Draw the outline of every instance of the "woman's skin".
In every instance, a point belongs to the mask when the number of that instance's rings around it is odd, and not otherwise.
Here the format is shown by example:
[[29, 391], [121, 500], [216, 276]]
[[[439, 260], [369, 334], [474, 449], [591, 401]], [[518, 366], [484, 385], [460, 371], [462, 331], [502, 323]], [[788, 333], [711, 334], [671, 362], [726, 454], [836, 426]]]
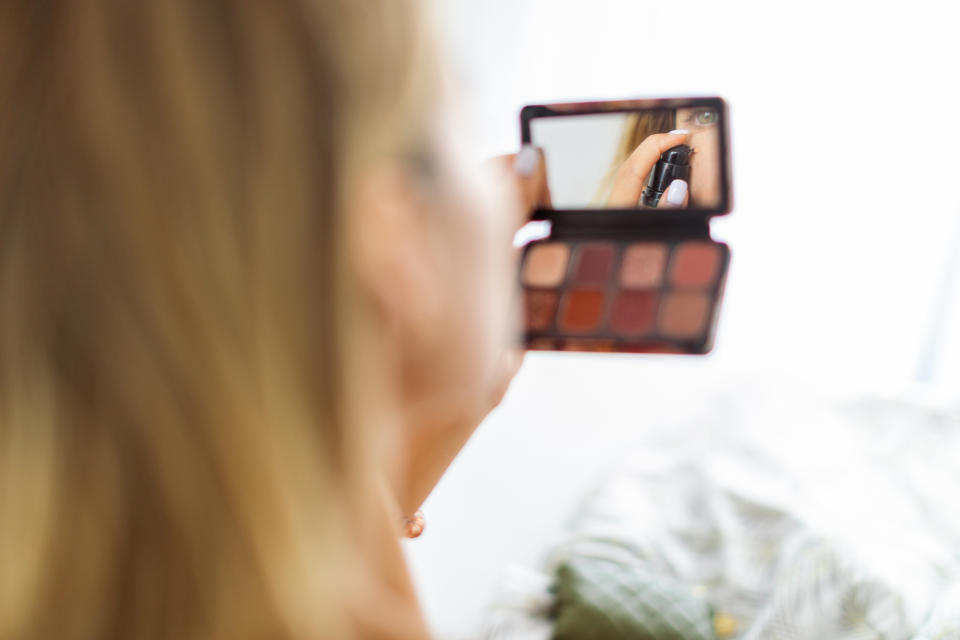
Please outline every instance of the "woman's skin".
[[[547, 199], [545, 164], [539, 160], [532, 175], [524, 175], [514, 170], [515, 154], [495, 158], [484, 168], [488, 194], [486, 207], [471, 207], [471, 215], [476, 215], [474, 232], [461, 236], [466, 246], [483, 237], [496, 238], [486, 251], [492, 271], [502, 276], [486, 290], [490, 298], [487, 305], [473, 304], [478, 316], [499, 309], [496, 316], [490, 315], [488, 324], [498, 328], [492, 344], [497, 355], [494, 360], [476, 369], [477, 377], [458, 388], [449, 381], [437, 380], [431, 390], [408, 407], [405, 453], [402, 467], [407, 473], [398, 485], [397, 498], [400, 512], [404, 517], [417, 511], [480, 423], [502, 400], [523, 359], [524, 351], [515, 341], [519, 326], [518, 306], [511, 294], [515, 289], [516, 254], [512, 248], [513, 235], [527, 220], [535, 205]], [[471, 296], [471, 288], [462, 286], [463, 281], [450, 283], [462, 295]], [[479, 191], [470, 189], [475, 203], [484, 200]], [[509, 253], [503, 261], [497, 257], [503, 248], [509, 248]], [[501, 228], [504, 220], [507, 224], [507, 243]], [[471, 307], [469, 299], [462, 302], [463, 308]], [[474, 339], [467, 335], [462, 339], [468, 344]], [[482, 260], [471, 266], [481, 266]]]
[[719, 131], [716, 112], [702, 107], [678, 109], [676, 113], [676, 131], [648, 136], [623, 163], [617, 173], [607, 202], [608, 206], [628, 208], [637, 206], [648, 176], [664, 151], [680, 144], [687, 144], [695, 150], [690, 159], [691, 173], [690, 181], [674, 180], [658, 203], [657, 208], [684, 208], [688, 207], [711, 208], [718, 206], [722, 196], [719, 167]]
[[[390, 377], [398, 381], [395, 409], [398, 423], [394, 441], [384, 445], [386, 478], [394, 502], [392, 515], [398, 533], [406, 519], [417, 511], [478, 425], [501, 400], [522, 361], [523, 351], [515, 341], [519, 326], [519, 305], [515, 303], [517, 256], [511, 240], [536, 203], [546, 197], [546, 175], [542, 157], [531, 149], [516, 172], [514, 155], [496, 158], [480, 171], [471, 171], [451, 146], [440, 144], [441, 173], [431, 185], [418, 184], [401, 171], [387, 166], [372, 172], [362, 186], [355, 211], [360, 229], [377, 229], [376, 233], [355, 233], [353, 255], [363, 282], [381, 304], [398, 368]], [[457, 139], [441, 135], [440, 140]]]
[[[361, 284], [379, 304], [391, 357], [384, 360], [395, 364], [385, 377], [395, 382], [389, 412], [395, 421], [378, 447], [382, 457], [383, 478], [380, 517], [384, 533], [370, 548], [395, 602], [409, 602], [409, 611], [419, 611], [415, 590], [399, 542], [408, 518], [417, 511], [482, 420], [499, 404], [522, 361], [523, 352], [514, 340], [519, 328], [516, 279], [517, 253], [512, 246], [513, 235], [526, 220], [535, 203], [546, 197], [546, 174], [541, 154], [530, 149], [521, 163], [513, 155], [496, 158], [481, 171], [470, 171], [451, 146], [439, 144], [440, 174], [427, 184], [394, 165], [373, 168], [359, 186], [352, 211], [355, 232], [351, 232], [350, 252]], [[413, 623], [413, 635], [426, 635], [423, 621]], [[453, 140], [455, 136], [439, 136], [439, 140]]]

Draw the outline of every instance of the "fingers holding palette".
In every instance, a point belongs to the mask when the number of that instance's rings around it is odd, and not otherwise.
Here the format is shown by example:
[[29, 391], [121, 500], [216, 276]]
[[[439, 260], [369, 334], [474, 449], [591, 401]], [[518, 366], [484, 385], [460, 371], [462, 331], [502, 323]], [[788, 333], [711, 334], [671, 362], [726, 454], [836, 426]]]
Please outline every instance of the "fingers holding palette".
[[707, 240], [661, 241], [551, 241], [530, 245], [525, 252], [521, 273], [526, 314], [527, 344], [531, 349], [682, 353], [703, 353], [709, 350], [712, 337], [713, 319], [719, 304], [729, 259], [728, 246]]

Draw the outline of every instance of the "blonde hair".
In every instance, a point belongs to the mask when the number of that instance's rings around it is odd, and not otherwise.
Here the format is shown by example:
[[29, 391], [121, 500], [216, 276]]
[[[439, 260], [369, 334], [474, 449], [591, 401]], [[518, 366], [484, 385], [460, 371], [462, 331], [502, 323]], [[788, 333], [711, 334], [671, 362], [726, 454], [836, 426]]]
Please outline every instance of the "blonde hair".
[[358, 597], [379, 588], [375, 567], [365, 560], [362, 503], [374, 483], [368, 454], [372, 418], [361, 399], [361, 379], [375, 394], [376, 321], [357, 291], [344, 249], [350, 188], [363, 166], [380, 158], [418, 154], [431, 85], [429, 41], [416, 0], [210, 1], [11, 0], [0, 5], [0, 573], [0, 638], [184, 638], [291, 637], [343, 638], [381, 633], [378, 621], [366, 620]]

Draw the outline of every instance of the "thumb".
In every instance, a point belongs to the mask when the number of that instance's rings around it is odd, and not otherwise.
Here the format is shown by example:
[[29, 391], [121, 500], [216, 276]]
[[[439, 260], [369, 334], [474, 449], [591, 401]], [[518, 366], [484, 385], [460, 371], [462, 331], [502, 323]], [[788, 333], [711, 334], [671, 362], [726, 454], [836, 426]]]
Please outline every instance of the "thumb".
[[667, 190], [661, 197], [656, 208], [666, 209], [677, 208], [687, 208], [689, 200], [689, 194], [688, 183], [682, 179], [676, 179], [671, 182]]
[[530, 211], [538, 207], [547, 207], [551, 206], [547, 177], [545, 157], [543, 150], [528, 144], [522, 147], [519, 153], [513, 156], [513, 171], [518, 182], [524, 206]]

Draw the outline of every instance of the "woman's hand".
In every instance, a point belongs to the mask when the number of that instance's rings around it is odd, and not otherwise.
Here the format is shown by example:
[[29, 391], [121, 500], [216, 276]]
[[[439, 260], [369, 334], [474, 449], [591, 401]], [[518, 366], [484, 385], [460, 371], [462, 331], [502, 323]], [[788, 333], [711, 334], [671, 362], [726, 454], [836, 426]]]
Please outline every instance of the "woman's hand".
[[[547, 177], [546, 162], [542, 150], [526, 144], [519, 153], [499, 156], [490, 160], [489, 168], [493, 171], [493, 179], [500, 182], [503, 187], [519, 205], [515, 210], [520, 213], [515, 230], [517, 230], [529, 221], [534, 210], [539, 207], [550, 208], [552, 204]], [[499, 405], [506, 393], [513, 378], [521, 366], [525, 352], [521, 346], [509, 346], [501, 357], [501, 365], [499, 369], [499, 378], [493, 381], [488, 399], [489, 409], [484, 413], [483, 417]]]
[[[647, 137], [624, 162], [617, 171], [610, 194], [607, 201], [608, 206], [618, 208], [634, 208], [638, 206], [647, 179], [663, 152], [675, 146], [686, 143], [689, 135], [686, 129], [668, 133], [654, 134]], [[658, 202], [657, 208], [685, 208], [689, 200], [688, 186], [685, 180], [673, 180], [664, 196]]]
[[545, 157], [542, 150], [531, 145], [525, 145], [519, 153], [497, 156], [488, 161], [487, 168], [491, 174], [490, 178], [506, 192], [506, 197], [519, 203], [516, 209], [520, 214], [516, 222], [517, 230], [528, 222], [534, 209], [539, 208], [552, 208], [552, 202], [548, 184]]

